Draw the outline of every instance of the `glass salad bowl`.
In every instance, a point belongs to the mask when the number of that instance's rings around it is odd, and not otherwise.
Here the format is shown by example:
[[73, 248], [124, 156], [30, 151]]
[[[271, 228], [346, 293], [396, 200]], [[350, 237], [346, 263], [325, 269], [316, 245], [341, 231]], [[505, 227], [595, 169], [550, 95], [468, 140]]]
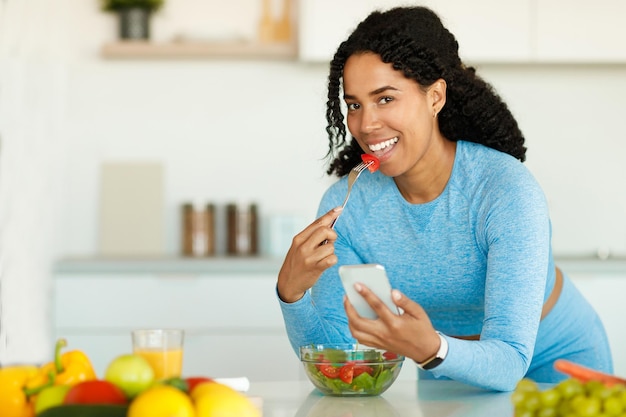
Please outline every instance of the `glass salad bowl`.
[[300, 358], [309, 379], [323, 394], [333, 396], [373, 396], [380, 395], [391, 386], [399, 374], [404, 360], [403, 356], [382, 350], [354, 344], [319, 344], [300, 347]]

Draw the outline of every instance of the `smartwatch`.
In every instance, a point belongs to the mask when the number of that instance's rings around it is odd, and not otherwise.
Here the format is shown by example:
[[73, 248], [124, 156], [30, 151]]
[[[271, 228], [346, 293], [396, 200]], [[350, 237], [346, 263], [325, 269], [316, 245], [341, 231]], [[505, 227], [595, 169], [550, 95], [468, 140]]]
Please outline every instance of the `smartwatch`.
[[424, 361], [416, 364], [420, 369], [427, 370], [431, 370], [441, 364], [446, 357], [448, 352], [448, 343], [445, 337], [441, 333], [437, 331], [437, 333], [440, 339], [440, 346], [436, 354], [430, 357]]

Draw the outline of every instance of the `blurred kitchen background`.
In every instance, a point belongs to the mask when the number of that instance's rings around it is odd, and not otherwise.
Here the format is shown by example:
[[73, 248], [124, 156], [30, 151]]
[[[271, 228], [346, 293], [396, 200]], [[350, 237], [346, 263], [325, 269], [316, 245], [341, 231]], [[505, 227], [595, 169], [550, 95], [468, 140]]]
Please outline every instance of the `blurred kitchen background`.
[[[626, 104], [626, 4], [621, 0], [514, 0], [432, 0], [416, 2], [391, 0], [168, 0], [149, 17], [150, 33], [148, 42], [121, 40], [119, 14], [102, 10], [100, 0], [0, 0], [0, 364], [48, 361], [55, 337], [66, 336], [71, 346], [92, 352], [98, 367], [129, 344], [129, 328], [170, 325], [188, 328], [188, 368], [215, 375], [227, 370], [203, 361], [209, 348], [232, 353], [233, 345], [268, 341], [268, 352], [290, 352], [273, 291], [276, 273], [293, 234], [313, 220], [321, 194], [333, 180], [325, 175], [325, 91], [328, 62], [340, 41], [371, 9], [406, 4], [425, 4], [439, 13], [460, 43], [461, 56], [500, 92], [518, 119], [529, 147], [527, 165], [543, 186], [551, 208], [555, 253], [593, 302], [604, 307], [602, 313], [609, 330], [617, 329], [617, 318], [625, 313], [618, 298], [626, 284], [626, 177], [624, 123]], [[214, 252], [206, 256], [183, 256], [183, 205], [203, 211], [209, 203], [214, 209]], [[243, 210], [253, 205], [258, 240], [256, 253], [228, 254], [227, 205]], [[610, 333], [614, 351], [626, 347], [623, 336]], [[626, 374], [626, 357], [618, 368]]]

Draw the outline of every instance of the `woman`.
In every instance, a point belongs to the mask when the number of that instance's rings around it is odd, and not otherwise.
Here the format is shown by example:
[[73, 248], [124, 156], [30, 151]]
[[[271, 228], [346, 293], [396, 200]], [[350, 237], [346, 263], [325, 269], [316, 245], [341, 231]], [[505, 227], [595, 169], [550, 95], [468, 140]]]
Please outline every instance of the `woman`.
[[[492, 390], [511, 391], [524, 376], [540, 382], [556, 382], [566, 377], [553, 369], [555, 359], [564, 358], [603, 371], [612, 372], [612, 359], [603, 325], [593, 309], [555, 264], [551, 249], [551, 229], [547, 204], [541, 188], [524, 165], [524, 139], [511, 112], [490, 86], [460, 61], [456, 40], [431, 10], [418, 6], [371, 13], [339, 47], [330, 65], [327, 110], [330, 166], [327, 173], [343, 177], [328, 189], [320, 203], [319, 218], [294, 238], [278, 277], [277, 290], [290, 341], [294, 349], [306, 344], [353, 341], [403, 354], [417, 363], [421, 378], [448, 378]], [[338, 274], [339, 265], [377, 263], [385, 266], [393, 288], [392, 295], [403, 315], [395, 315], [362, 284], [356, 287], [380, 317], [374, 321], [359, 316], [344, 295]], [[381, 163], [377, 173], [362, 173], [343, 212], [339, 209], [347, 190], [346, 174], [360, 161], [363, 153], [375, 155]], [[354, 139], [347, 141], [342, 108], [345, 104], [347, 126]], [[334, 228], [330, 225], [341, 215]]]

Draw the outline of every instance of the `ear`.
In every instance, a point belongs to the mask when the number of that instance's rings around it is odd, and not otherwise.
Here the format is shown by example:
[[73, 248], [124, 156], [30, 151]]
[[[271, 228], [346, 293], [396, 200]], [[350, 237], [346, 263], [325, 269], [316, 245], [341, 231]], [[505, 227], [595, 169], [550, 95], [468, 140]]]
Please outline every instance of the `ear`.
[[433, 83], [429, 88], [428, 95], [430, 99], [430, 103], [434, 117], [439, 113], [444, 106], [446, 102], [446, 95], [447, 85], [445, 80], [440, 78]]

